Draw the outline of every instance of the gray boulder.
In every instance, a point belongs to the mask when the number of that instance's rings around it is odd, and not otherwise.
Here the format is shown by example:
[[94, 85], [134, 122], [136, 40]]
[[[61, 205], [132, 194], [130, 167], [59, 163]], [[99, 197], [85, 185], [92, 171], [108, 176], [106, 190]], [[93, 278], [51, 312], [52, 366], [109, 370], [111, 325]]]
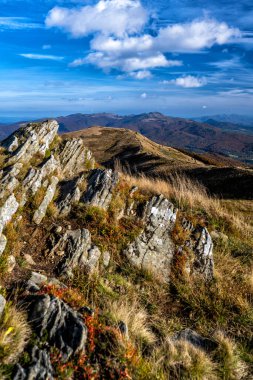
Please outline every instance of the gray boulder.
[[188, 328], [185, 329], [180, 331], [174, 334], [172, 338], [172, 341], [186, 341], [196, 347], [201, 349], [205, 351], [211, 351], [217, 348], [217, 343], [214, 341], [208, 338], [204, 337], [200, 335], [195, 331]]
[[57, 347], [60, 351], [64, 359], [66, 360], [75, 354], [84, 351], [87, 338], [87, 329], [83, 321], [77, 312], [72, 309], [65, 303], [61, 300], [53, 296], [45, 295], [33, 295], [28, 298], [28, 319], [38, 337], [43, 338], [46, 334], [48, 345]]
[[29, 364], [25, 365], [17, 364], [17, 365], [14, 371], [13, 380], [54, 380], [53, 372], [53, 368], [50, 360], [50, 356], [48, 352], [44, 348], [44, 350], [40, 349], [36, 346], [34, 346], [30, 355], [30, 360]]
[[95, 271], [98, 265], [101, 254], [100, 250], [96, 246], [92, 245], [90, 232], [86, 229], [81, 229], [73, 231], [67, 231], [50, 253], [50, 256], [58, 251], [64, 251], [64, 255], [58, 266], [57, 271], [60, 274], [65, 274], [72, 277], [72, 270], [76, 268], [82, 268], [89, 273], [91, 273]]
[[171, 230], [172, 230], [176, 220], [177, 210], [170, 201], [161, 195], [153, 197], [146, 205], [142, 213], [142, 218], [145, 226], [142, 232], [127, 248], [124, 253], [132, 264], [140, 268], [150, 270], [164, 280], [169, 280], [171, 262], [175, 251], [175, 247], [171, 237]]
[[35, 212], [33, 217], [33, 221], [37, 224], [40, 224], [44, 217], [45, 217], [47, 209], [49, 205], [53, 199], [55, 194], [57, 185], [59, 181], [60, 180], [56, 177], [54, 175], [51, 179], [51, 182], [46, 191], [46, 193], [42, 202], [39, 207]]
[[66, 177], [72, 177], [85, 170], [88, 164], [89, 168], [93, 168], [94, 164], [94, 160], [92, 157], [92, 153], [86, 148], [82, 139], [78, 138], [68, 139], [64, 140], [60, 147], [59, 158], [61, 165], [62, 170]]
[[87, 189], [82, 198], [83, 202], [94, 206], [98, 206], [106, 210], [109, 206], [112, 198], [113, 192], [119, 180], [119, 174], [111, 170], [112, 169], [106, 170], [96, 169], [91, 172], [88, 181]]

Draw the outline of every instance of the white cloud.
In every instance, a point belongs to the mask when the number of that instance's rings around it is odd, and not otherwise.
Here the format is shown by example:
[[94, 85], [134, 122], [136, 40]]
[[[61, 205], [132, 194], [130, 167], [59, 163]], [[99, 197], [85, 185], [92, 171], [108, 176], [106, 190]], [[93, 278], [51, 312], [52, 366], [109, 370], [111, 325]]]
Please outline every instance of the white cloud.
[[146, 99], [148, 97], [147, 93], [142, 93], [140, 97], [143, 99]]
[[119, 57], [101, 52], [97, 52], [95, 53], [91, 53], [86, 57], [82, 59], [77, 59], [70, 64], [70, 66], [75, 67], [83, 65], [88, 63], [93, 64], [100, 68], [104, 70], [109, 70], [113, 68], [115, 69], [119, 69], [124, 72], [134, 72], [139, 70], [143, 70], [150, 69], [157, 67], [164, 67], [181, 66], [183, 62], [176, 60], [167, 60], [163, 54], [159, 53], [152, 56], [135, 56], [127, 58], [119, 56]]
[[61, 61], [65, 58], [63, 57], [51, 55], [34, 54], [18, 54], [21, 56], [28, 59], [41, 60], [46, 60], [57, 61]]
[[174, 80], [170, 81], [178, 86], [186, 88], [197, 88], [202, 87], [207, 84], [207, 82], [206, 78], [202, 77], [203, 78], [196, 77], [189, 75], [181, 77], [179, 77]]
[[86, 36], [92, 33], [99, 32], [106, 34], [112, 34], [118, 36], [122, 36], [126, 33], [138, 33], [147, 22], [147, 12], [142, 6], [139, 0], [100, 0], [95, 6], [86, 6], [72, 9], [60, 7], [54, 7], [49, 13], [46, 19], [46, 25], [49, 27], [58, 27], [63, 29], [69, 33], [74, 37], [79, 37]]
[[213, 19], [205, 19], [201, 20], [194, 20], [190, 23], [172, 25], [165, 28], [160, 29], [159, 33], [156, 39], [156, 44], [162, 51], [179, 52], [193, 52], [212, 47], [214, 44], [222, 45], [229, 42], [231, 38], [240, 37], [240, 31], [236, 28], [231, 28], [224, 22], [219, 22]]
[[15, 30], [28, 29], [34, 29], [43, 28], [43, 25], [41, 24], [30, 22], [30, 19], [23, 17], [0, 17], [0, 30], [3, 29], [11, 29]]
[[[158, 29], [156, 35], [143, 33], [143, 29], [149, 20], [148, 13], [144, 8], [139, 0], [99, 0], [95, 5], [71, 8], [55, 7], [49, 13], [46, 19], [46, 26], [51, 27], [58, 27], [69, 33], [74, 37], [81, 37], [93, 34], [93, 39], [89, 42], [92, 52], [86, 56], [74, 60], [69, 66], [75, 67], [86, 64], [92, 64], [106, 71], [116, 69], [125, 73], [131, 73], [137, 79], [144, 79], [151, 75], [142, 73], [155, 68], [178, 66], [182, 65], [181, 60], [169, 60], [165, 54], [176, 53], [194, 53], [211, 47], [216, 44], [221, 45], [240, 37], [239, 29], [229, 27], [225, 22], [219, 22], [213, 19], [196, 19], [191, 22], [171, 25]], [[200, 87], [204, 84], [199, 78], [192, 82], [192, 87]], [[183, 81], [179, 79], [179, 84]]]
[[146, 70], [139, 70], [141, 71], [136, 71], [129, 73], [129, 76], [136, 79], [140, 80], [144, 79], [148, 79], [152, 77], [152, 73], [150, 71]]

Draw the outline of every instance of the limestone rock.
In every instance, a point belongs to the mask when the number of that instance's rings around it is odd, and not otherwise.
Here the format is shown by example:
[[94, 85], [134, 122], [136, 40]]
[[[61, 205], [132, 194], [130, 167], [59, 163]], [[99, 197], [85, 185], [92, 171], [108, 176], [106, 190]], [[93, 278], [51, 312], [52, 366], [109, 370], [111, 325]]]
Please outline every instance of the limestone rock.
[[23, 186], [26, 192], [27, 190], [31, 191], [31, 194], [35, 194], [42, 185], [42, 182], [44, 178], [51, 174], [58, 169], [59, 165], [59, 163], [52, 154], [51, 157], [44, 162], [40, 167], [36, 168], [31, 168], [28, 173], [23, 182]]
[[2, 146], [12, 153], [8, 161], [8, 164], [13, 164], [20, 161], [28, 162], [34, 155], [38, 153], [44, 155], [49, 148], [57, 133], [58, 129], [58, 123], [54, 120], [49, 120], [39, 123], [31, 123], [26, 126], [15, 131], [12, 135], [2, 142]]
[[0, 199], [11, 193], [17, 188], [19, 184], [19, 180], [15, 177], [19, 174], [22, 167], [22, 163], [18, 163], [14, 165], [3, 170], [1, 174], [0, 189]]
[[0, 209], [0, 235], [1, 235], [4, 228], [8, 222], [10, 222], [13, 216], [16, 212], [18, 209], [19, 205], [14, 194], [10, 195], [4, 204]]
[[185, 329], [180, 331], [174, 334], [172, 338], [173, 341], [176, 341], [181, 340], [186, 341], [196, 347], [202, 349], [206, 351], [211, 351], [217, 348], [217, 343], [214, 341], [210, 339], [204, 337], [200, 335], [195, 331], [188, 328]]
[[6, 301], [4, 297], [0, 294], [0, 319], [1, 317], [1, 316], [4, 311], [6, 305]]
[[33, 220], [36, 224], [40, 224], [43, 218], [45, 217], [47, 209], [49, 205], [53, 199], [55, 194], [56, 188], [59, 181], [60, 180], [56, 177], [54, 175], [51, 179], [51, 182], [46, 191], [45, 197], [44, 198], [41, 204], [34, 214]]
[[15, 256], [11, 255], [7, 258], [7, 264], [8, 268], [7, 270], [10, 274], [13, 271], [16, 265], [16, 261]]
[[85, 229], [80, 229], [73, 231], [67, 231], [65, 234], [60, 240], [57, 245], [53, 248], [53, 252], [57, 252], [57, 250], [65, 252], [64, 256], [62, 260], [58, 265], [57, 272], [61, 274], [66, 274], [70, 277], [72, 274], [72, 270], [77, 267], [81, 268], [82, 266], [89, 274], [95, 271], [97, 267], [101, 253], [98, 247], [92, 245], [91, 240], [91, 236], [89, 231]]
[[94, 165], [94, 161], [92, 157], [92, 153], [86, 148], [82, 139], [78, 138], [73, 138], [68, 140], [64, 140], [60, 148], [59, 157], [63, 173], [68, 177], [72, 177], [76, 175], [82, 171], [84, 171], [87, 165], [92, 168]]
[[2, 234], [0, 236], [0, 257], [4, 251], [6, 247], [7, 241], [6, 237]]
[[103, 252], [103, 264], [106, 269], [108, 266], [109, 266], [111, 257], [110, 258], [110, 254], [107, 250], [106, 252]]
[[62, 182], [60, 185], [60, 196], [56, 203], [60, 215], [65, 216], [71, 211], [72, 204], [79, 201], [81, 196], [81, 192], [79, 187], [85, 180], [84, 175], [80, 175], [82, 176], [76, 178], [72, 180]]
[[65, 303], [61, 300], [53, 296], [45, 295], [33, 295], [28, 298], [28, 319], [31, 323], [38, 337], [41, 338], [46, 334], [48, 343], [52, 346], [54, 346], [58, 348], [66, 360], [73, 354], [84, 351], [87, 338], [87, 329], [79, 315]]
[[147, 204], [143, 211], [142, 217], [145, 227], [141, 234], [137, 237], [133, 243], [131, 243], [125, 251], [125, 253], [131, 263], [140, 268], [150, 270], [165, 280], [169, 280], [170, 269], [170, 265], [175, 251], [175, 247], [170, 235], [172, 229], [176, 220], [177, 210], [170, 201], [162, 196], [154, 196]]
[[33, 346], [31, 354], [31, 359], [29, 364], [23, 365], [18, 364], [14, 372], [13, 380], [52, 380], [54, 379], [52, 366], [48, 352], [44, 348], [44, 350], [40, 349], [36, 346]]
[[213, 279], [214, 266], [213, 255], [213, 244], [211, 236], [206, 228], [201, 227], [194, 232], [197, 233], [198, 231], [199, 236], [196, 241], [196, 244], [194, 248], [195, 258], [193, 266], [195, 272], [202, 274], [207, 280]]
[[119, 180], [119, 176], [117, 172], [112, 171], [111, 169], [107, 170], [96, 169], [91, 172], [90, 178], [89, 176], [87, 190], [81, 200], [86, 203], [94, 206], [98, 206], [104, 209], [108, 209], [109, 205], [111, 201], [113, 192]]

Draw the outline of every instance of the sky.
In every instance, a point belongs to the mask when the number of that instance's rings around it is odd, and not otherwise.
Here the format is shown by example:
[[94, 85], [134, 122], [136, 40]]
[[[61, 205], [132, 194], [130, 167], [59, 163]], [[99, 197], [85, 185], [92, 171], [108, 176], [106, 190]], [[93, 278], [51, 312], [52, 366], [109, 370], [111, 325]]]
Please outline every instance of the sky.
[[0, 0], [0, 121], [4, 118], [22, 118], [49, 117], [78, 113], [112, 112], [122, 114], [127, 114], [157, 111], [171, 116], [192, 117], [222, 113], [233, 113], [253, 115], [253, 0], [213, 0], [206, 1], [194, 0], [69, 0]]

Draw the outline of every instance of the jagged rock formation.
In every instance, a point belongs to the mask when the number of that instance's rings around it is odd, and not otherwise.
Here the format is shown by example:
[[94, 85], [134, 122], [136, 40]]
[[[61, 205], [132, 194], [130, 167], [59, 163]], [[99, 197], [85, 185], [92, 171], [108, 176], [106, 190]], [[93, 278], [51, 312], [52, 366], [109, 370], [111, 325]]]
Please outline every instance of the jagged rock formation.
[[195, 234], [199, 234], [200, 235], [196, 242], [196, 244], [194, 248], [195, 258], [193, 266], [195, 272], [202, 274], [205, 278], [209, 280], [213, 279], [214, 264], [213, 257], [213, 244], [212, 239], [207, 229], [205, 228], [199, 228], [201, 229], [196, 229]]
[[143, 231], [125, 251], [125, 254], [133, 265], [145, 269], [150, 270], [167, 281], [169, 279], [170, 269], [170, 265], [175, 251], [175, 247], [170, 234], [176, 220], [177, 210], [168, 200], [162, 196], [156, 196], [151, 199], [151, 201], [146, 204], [142, 214], [142, 218], [145, 224], [145, 227]]
[[54, 121], [47, 121], [40, 123], [32, 123], [16, 131], [8, 138], [1, 145], [11, 154], [7, 162], [8, 166], [20, 161], [28, 162], [35, 154], [40, 154], [44, 156], [47, 150], [57, 134], [58, 128], [59, 127], [57, 122], [53, 120]]
[[80, 351], [84, 351], [87, 338], [87, 329], [79, 315], [61, 300], [55, 297], [47, 295], [33, 295], [27, 300], [29, 309], [28, 317], [35, 331], [39, 338], [43, 338], [45, 334], [47, 335], [49, 344], [58, 348], [64, 357], [66, 359]]
[[45, 195], [43, 200], [39, 207], [35, 212], [33, 217], [33, 221], [37, 224], [40, 224], [43, 218], [45, 217], [47, 209], [53, 198], [55, 194], [57, 185], [59, 181], [60, 180], [56, 177], [54, 175], [51, 179], [49, 186], [47, 187]]
[[54, 155], [51, 155], [49, 159], [42, 163], [39, 168], [31, 168], [25, 178], [22, 184], [24, 188], [26, 191], [30, 191], [32, 195], [34, 195], [42, 185], [43, 180], [54, 172], [57, 172], [59, 169], [59, 162], [55, 159]]
[[97, 169], [92, 171], [90, 176], [88, 180], [87, 190], [81, 200], [89, 205], [98, 206], [106, 210], [108, 208], [111, 201], [113, 192], [119, 180], [119, 176], [118, 173], [114, 172], [110, 169], [111, 170], [105, 170]]
[[49, 353], [45, 350], [40, 349], [36, 346], [34, 346], [30, 355], [31, 359], [29, 364], [24, 365], [18, 364], [16, 369], [14, 373], [13, 380], [54, 380], [52, 365], [50, 359]]
[[92, 245], [90, 232], [86, 229], [81, 229], [73, 231], [67, 231], [61, 239], [60, 239], [51, 252], [50, 255], [57, 253], [57, 251], [63, 251], [64, 255], [57, 268], [57, 272], [61, 274], [66, 274], [71, 277], [72, 273], [72, 270], [78, 267], [80, 268], [84, 268], [88, 273], [92, 273], [96, 270], [101, 253], [97, 246]]
[[66, 177], [72, 177], [76, 175], [82, 171], [86, 168], [92, 169], [94, 166], [94, 159], [92, 158], [92, 154], [85, 146], [82, 139], [76, 139], [75, 138], [68, 140], [64, 140], [59, 149], [59, 158], [63, 172]]
[[0, 172], [0, 176], [1, 180], [0, 181], [0, 199], [1, 199], [13, 192], [18, 186], [20, 181], [16, 178], [20, 172], [22, 168], [23, 164], [21, 163], [17, 163], [12, 166], [8, 167], [4, 169]]
[[[191, 263], [188, 256], [186, 262], [186, 271], [190, 274], [198, 274], [203, 276], [207, 280], [212, 280], [214, 275], [213, 245], [212, 238], [207, 229], [200, 226], [194, 227], [192, 223], [185, 219], [182, 222], [182, 226], [185, 231], [189, 231], [191, 235], [189, 239], [185, 243], [185, 247], [186, 247], [190, 248], [194, 256]], [[180, 247], [178, 252], [183, 253], [184, 247]]]
[[81, 192], [80, 187], [84, 182], [85, 184], [85, 177], [84, 175], [80, 175], [80, 176], [71, 180], [65, 181], [64, 181], [59, 185], [61, 185], [60, 190], [60, 196], [56, 204], [57, 207], [60, 215], [63, 216], [68, 215], [71, 210], [72, 205], [80, 200], [81, 196]]
[[3, 230], [7, 224], [9, 222], [10, 222], [13, 216], [16, 212], [18, 209], [19, 205], [14, 194], [10, 195], [4, 204], [0, 209], [0, 257], [3, 252], [4, 252], [7, 242], [6, 237], [2, 234]]

